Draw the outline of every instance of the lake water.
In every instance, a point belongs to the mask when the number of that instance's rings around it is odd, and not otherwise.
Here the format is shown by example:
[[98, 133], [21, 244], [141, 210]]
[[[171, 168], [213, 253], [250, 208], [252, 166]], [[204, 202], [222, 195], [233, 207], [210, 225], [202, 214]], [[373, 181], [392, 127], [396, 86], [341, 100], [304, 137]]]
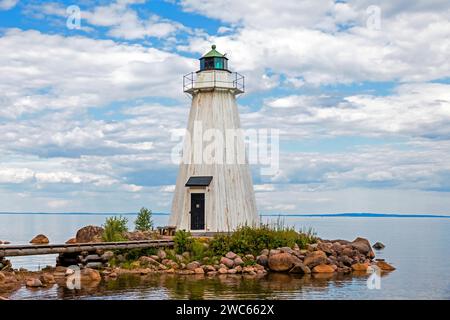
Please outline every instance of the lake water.
[[[376, 257], [385, 259], [398, 269], [382, 276], [380, 289], [368, 289], [367, 284], [368, 275], [335, 275], [330, 278], [316, 278], [312, 276], [294, 276], [282, 274], [270, 274], [262, 278], [253, 278], [238, 276], [230, 276], [207, 278], [192, 276], [154, 275], [143, 278], [131, 276], [121, 278], [113, 282], [102, 283], [96, 288], [85, 288], [76, 294], [69, 290], [56, 285], [49, 289], [35, 290], [21, 289], [12, 295], [11, 299], [203, 299], [450, 299], [450, 218], [415, 218], [313, 217], [284, 217], [285, 224], [299, 228], [313, 228], [319, 237], [326, 239], [341, 239], [352, 240], [359, 236], [367, 238], [372, 243], [379, 241], [385, 244], [387, 248], [376, 252]], [[0, 240], [8, 240], [15, 244], [25, 244], [38, 233], [46, 234], [52, 243], [61, 243], [74, 236], [77, 229], [90, 224], [100, 226], [108, 215], [98, 214], [0, 214]], [[10, 259], [15, 268], [24, 267], [31, 270], [55, 264], [55, 255], [48, 256], [18, 257]], [[155, 225], [167, 225], [168, 215], [154, 215]], [[131, 228], [135, 215], [126, 215]], [[263, 217], [264, 221], [276, 221], [277, 217]]]

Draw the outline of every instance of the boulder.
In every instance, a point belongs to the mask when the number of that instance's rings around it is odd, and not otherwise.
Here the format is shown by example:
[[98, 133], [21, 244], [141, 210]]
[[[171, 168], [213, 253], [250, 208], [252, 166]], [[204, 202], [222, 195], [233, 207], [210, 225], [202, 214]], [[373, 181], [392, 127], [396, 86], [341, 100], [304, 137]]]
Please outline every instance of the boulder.
[[213, 271], [217, 270], [211, 265], [204, 265], [203, 268], [205, 272]]
[[237, 270], [235, 269], [230, 269], [226, 271], [229, 273], [227, 274], [236, 274], [237, 272]]
[[343, 267], [339, 267], [335, 270], [339, 273], [349, 273], [353, 270], [351, 269], [353, 268], [345, 266]]
[[251, 254], [246, 254], [244, 257], [245, 259], [251, 261], [255, 260], [255, 257]]
[[200, 267], [200, 263], [198, 261], [195, 261], [191, 262], [186, 265], [186, 269], [189, 270], [194, 271], [195, 269]]
[[392, 271], [396, 269], [396, 268], [389, 264], [384, 261], [377, 261], [376, 264], [381, 270], [386, 271]]
[[311, 269], [302, 263], [296, 263], [289, 271], [289, 273], [303, 274], [307, 274], [311, 273]]
[[0, 284], [4, 283], [5, 281], [6, 283], [6, 275], [2, 272], [0, 270]]
[[234, 265], [243, 265], [244, 263], [244, 262], [240, 257], [236, 257], [234, 260]]
[[241, 273], [243, 269], [242, 266], [236, 266], [234, 269], [238, 272], [236, 273]]
[[36, 278], [29, 278], [31, 279], [27, 279], [26, 284], [27, 287], [33, 287], [31, 288], [41, 287], [43, 286], [42, 282], [38, 279]]
[[353, 263], [353, 259], [352, 259], [349, 257], [345, 255], [341, 255], [343, 256], [338, 257], [337, 261], [342, 263], [345, 267], [346, 266], [350, 267]]
[[246, 266], [248, 267], [245, 267], [242, 269], [242, 273], [246, 273], [251, 274], [253, 272], [255, 272], [255, 268], [251, 266]]
[[162, 260], [166, 258], [167, 256], [166, 252], [163, 250], [159, 250], [157, 254], [159, 258], [160, 259]]
[[229, 258], [225, 257], [223, 257], [220, 259], [220, 263], [225, 265], [228, 268], [233, 268], [234, 264], [235, 264], [233, 260]]
[[322, 251], [326, 253], [327, 255], [331, 255], [334, 252], [332, 248], [333, 247], [332, 243], [328, 243], [322, 242], [318, 244], [317, 248]]
[[269, 252], [269, 256], [274, 255], [281, 253], [281, 251], [277, 249], [271, 249]]
[[194, 269], [195, 274], [203, 274], [205, 273], [203, 268], [199, 267]]
[[380, 242], [376, 242], [372, 247], [375, 249], [380, 250], [385, 248], [385, 245]]
[[158, 255], [150, 255], [151, 258], [159, 262], [160, 260], [161, 262], [161, 260]]
[[312, 270], [313, 273], [333, 273], [335, 270], [332, 266], [324, 264], [318, 264], [320, 265], [316, 265]]
[[304, 264], [310, 268], [314, 268], [316, 266], [320, 264], [324, 264], [327, 262], [327, 258], [326, 253], [320, 250], [316, 250], [318, 251], [313, 251], [308, 254], [305, 258], [303, 262]]
[[81, 281], [92, 282], [97, 282], [101, 280], [101, 276], [99, 272], [96, 270], [89, 268], [83, 268], [80, 273], [81, 277]]
[[228, 272], [229, 271], [225, 268], [221, 268], [217, 271], [221, 274], [227, 274]]
[[268, 261], [268, 265], [270, 269], [270, 270], [275, 271], [282, 272], [290, 270], [293, 266], [295, 261], [292, 255], [288, 253], [277, 253], [279, 254], [274, 254], [269, 257]]
[[369, 266], [369, 264], [367, 263], [356, 263], [351, 266], [354, 271], [367, 271], [367, 270]]
[[289, 247], [281, 247], [279, 250], [282, 252], [291, 254], [293, 253], [293, 249]]
[[86, 265], [87, 268], [97, 269], [101, 269], [103, 267], [103, 263], [101, 262], [88, 262]]
[[30, 243], [35, 244], [47, 244], [49, 243], [49, 239], [44, 235], [42, 234], [40, 234], [36, 236], [30, 241]]
[[259, 264], [266, 267], [268, 266], [268, 256], [266, 255], [259, 255], [261, 256], [257, 256], [256, 260], [258, 264]]
[[104, 229], [100, 227], [91, 225], [82, 228], [77, 231], [76, 236], [76, 243], [101, 242], [101, 238], [104, 231]]
[[71, 238], [64, 243], [66, 244], [75, 244], [76, 242], [76, 238]]
[[143, 265], [149, 265], [158, 266], [162, 264], [160, 263], [154, 259], [150, 257], [145, 256], [141, 256], [138, 261]]
[[101, 256], [102, 261], [105, 261], [106, 262], [110, 260], [114, 257], [114, 252], [112, 251], [108, 251], [104, 252]]
[[347, 248], [347, 246], [343, 248], [341, 254], [347, 256], [352, 256], [353, 254], [353, 250], [349, 245]]
[[371, 258], [373, 258], [376, 256], [375, 255], [371, 247], [370, 243], [367, 239], [358, 237], [351, 243], [352, 247], [357, 250], [361, 253]]
[[269, 250], [267, 249], [263, 249], [260, 253], [260, 255], [264, 255], [268, 256], [269, 254]]
[[226, 258], [231, 259], [235, 259], [237, 255], [235, 253], [230, 251], [231, 252], [228, 252], [225, 256]]
[[54, 277], [53, 275], [48, 273], [43, 273], [45, 274], [41, 275], [39, 280], [44, 284], [54, 284], [56, 282]]
[[86, 263], [91, 262], [97, 262], [102, 260], [100, 256], [96, 254], [89, 254], [91, 255], [87, 255], [84, 259], [85, 264]]

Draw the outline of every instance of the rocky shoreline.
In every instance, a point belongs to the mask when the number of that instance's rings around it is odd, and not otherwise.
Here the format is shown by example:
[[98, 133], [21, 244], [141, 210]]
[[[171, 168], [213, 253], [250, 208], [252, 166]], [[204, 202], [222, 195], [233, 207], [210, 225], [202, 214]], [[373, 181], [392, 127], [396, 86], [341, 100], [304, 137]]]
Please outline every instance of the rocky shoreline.
[[[292, 247], [282, 247], [274, 249], [263, 249], [257, 257], [251, 254], [239, 255], [231, 251], [220, 257], [205, 257], [200, 260], [193, 259], [191, 253], [175, 254], [172, 249], [158, 250], [156, 254], [139, 256], [133, 261], [127, 261], [123, 254], [108, 251], [104, 252], [88, 253], [79, 257], [84, 263], [77, 263], [81, 268], [79, 273], [81, 285], [95, 286], [102, 281], [115, 280], [123, 274], [136, 274], [142, 276], [161, 273], [176, 274], [181, 276], [200, 275], [207, 277], [215, 276], [238, 275], [254, 277], [263, 277], [268, 273], [272, 272], [311, 275], [320, 275], [345, 274], [375, 272], [389, 272], [396, 269], [382, 259], [375, 259], [375, 254], [368, 240], [363, 238], [357, 238], [353, 241], [339, 240], [326, 240], [318, 239], [316, 243], [307, 245], [306, 249], [300, 249], [296, 244]], [[8, 260], [4, 259], [0, 262], [3, 269], [0, 273], [0, 296], [10, 293], [24, 286], [33, 290], [43, 287], [48, 287], [56, 284], [65, 285], [69, 277], [74, 274], [74, 270], [65, 266], [47, 267], [37, 272], [31, 272], [23, 269], [14, 270]], [[380, 248], [379, 244], [374, 246]]]

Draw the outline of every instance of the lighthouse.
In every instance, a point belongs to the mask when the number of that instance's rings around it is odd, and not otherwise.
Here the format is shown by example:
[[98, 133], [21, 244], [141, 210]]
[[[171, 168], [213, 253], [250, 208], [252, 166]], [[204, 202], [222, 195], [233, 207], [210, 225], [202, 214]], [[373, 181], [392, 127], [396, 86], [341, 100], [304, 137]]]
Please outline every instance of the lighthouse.
[[210, 51], [200, 58], [200, 67], [198, 71], [187, 74], [183, 78], [183, 89], [192, 99], [188, 122], [172, 205], [171, 214], [169, 224], [183, 230], [200, 233], [232, 231], [241, 226], [256, 226], [258, 222], [258, 217], [252, 179], [245, 147], [236, 100], [236, 96], [244, 93], [245, 88], [244, 77], [236, 72], [231, 72], [228, 68], [228, 58], [216, 50], [217, 46], [213, 45]]

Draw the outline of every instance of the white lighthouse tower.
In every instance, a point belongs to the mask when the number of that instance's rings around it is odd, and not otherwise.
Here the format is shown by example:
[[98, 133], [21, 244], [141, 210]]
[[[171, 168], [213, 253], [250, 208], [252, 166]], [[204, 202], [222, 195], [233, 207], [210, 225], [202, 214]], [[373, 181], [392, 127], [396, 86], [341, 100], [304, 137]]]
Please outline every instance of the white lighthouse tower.
[[200, 58], [200, 70], [196, 72], [185, 75], [183, 81], [184, 91], [192, 96], [192, 101], [183, 149], [182, 160], [179, 168], [169, 224], [178, 228], [194, 232], [228, 232], [245, 225], [254, 226], [258, 224], [258, 217], [252, 180], [240, 127], [240, 121], [235, 96], [244, 92], [244, 77], [228, 70], [228, 58], [216, 50], [216, 46], [212, 45], [212, 50]]

